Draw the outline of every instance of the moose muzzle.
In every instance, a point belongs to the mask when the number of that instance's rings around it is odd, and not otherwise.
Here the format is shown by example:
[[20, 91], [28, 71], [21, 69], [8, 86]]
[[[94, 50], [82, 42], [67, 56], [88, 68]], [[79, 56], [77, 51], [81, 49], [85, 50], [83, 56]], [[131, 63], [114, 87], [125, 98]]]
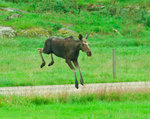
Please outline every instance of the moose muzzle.
[[87, 56], [92, 56], [92, 55], [91, 51], [88, 51], [87, 54]]

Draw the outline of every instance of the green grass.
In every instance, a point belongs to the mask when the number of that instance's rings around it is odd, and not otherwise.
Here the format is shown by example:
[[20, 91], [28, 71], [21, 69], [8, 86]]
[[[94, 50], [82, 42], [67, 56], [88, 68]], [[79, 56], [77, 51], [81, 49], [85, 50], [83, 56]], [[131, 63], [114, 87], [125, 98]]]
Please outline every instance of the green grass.
[[[57, 32], [59, 28], [64, 27], [73, 30], [78, 33], [82, 33], [84, 35], [88, 32], [90, 35], [88, 40], [92, 51], [92, 57], [87, 57], [85, 53], [80, 52], [79, 61], [85, 83], [121, 82], [144, 81], [150, 81], [150, 16], [148, 12], [150, 4], [149, 0], [115, 0], [94, 0], [48, 0], [50, 1], [42, 0], [38, 1], [28, 0], [18, 0], [14, 3], [8, 2], [13, 0], [0, 0], [0, 7], [17, 8], [26, 11], [25, 13], [17, 12], [22, 17], [6, 20], [13, 12], [9, 12], [0, 10], [0, 26], [10, 26], [16, 30], [18, 36], [13, 38], [0, 38], [0, 87], [9, 86], [43, 85], [66, 84], [74, 84], [74, 75], [65, 62], [65, 60], [54, 56], [54, 65], [50, 67], [46, 66], [42, 69], [40, 68], [41, 62], [40, 56], [36, 48], [42, 48], [46, 39], [47, 38], [37, 38], [23, 37], [19, 36], [20, 31], [29, 28], [43, 28], [49, 30], [53, 35], [60, 36]], [[150, 96], [149, 91], [135, 92], [134, 93], [128, 92], [121, 92], [119, 89], [118, 92], [96, 92], [92, 94], [87, 94], [73, 95], [61, 94], [57, 96], [50, 95], [42, 96], [0, 96], [0, 119], [46, 119], [50, 118], [55, 119], [122, 119], [150, 119]], [[112, 50], [114, 47], [116, 51], [116, 79], [112, 79]], [[106, 6], [98, 11], [89, 12], [87, 8], [93, 5], [97, 6], [102, 5]], [[47, 64], [51, 61], [50, 56], [43, 54]], [[81, 13], [78, 15], [78, 6], [81, 6]], [[113, 31], [113, 28], [119, 31], [122, 36]], [[79, 72], [77, 72], [78, 78], [79, 81]]]
[[[47, 66], [50, 61], [51, 61], [50, 56], [42, 54], [46, 60], [47, 65], [42, 69], [40, 67], [41, 63], [41, 59], [39, 54], [36, 48], [42, 48], [45, 42], [45, 38], [27, 38], [17, 37], [10, 39], [0, 39], [0, 53], [2, 57], [0, 59], [0, 86], [8, 86], [31, 85], [42, 85], [65, 84], [74, 84], [74, 77], [73, 73], [69, 68], [65, 62], [65, 60], [54, 56], [54, 60], [55, 62], [53, 66], [49, 67]], [[150, 58], [149, 46], [134, 46], [134, 44], [129, 44], [121, 39], [124, 43], [129, 45], [120, 44], [119, 40], [115, 39], [116, 42], [114, 46], [114, 39], [109, 39], [101, 38], [100, 41], [98, 37], [96, 40], [93, 36], [89, 40], [93, 56], [88, 58], [84, 52], [80, 52], [79, 61], [85, 83], [92, 83], [109, 82], [144, 81], [150, 81], [150, 69], [149, 56]], [[116, 74], [117, 76], [115, 80], [112, 77], [112, 48], [116, 48]], [[78, 78], [79, 80], [79, 74], [77, 71]]]
[[[26, 11], [30, 11], [26, 13], [18, 13], [22, 15], [23, 16], [17, 19], [8, 20], [4, 20], [14, 12], [12, 12], [0, 11], [1, 15], [0, 16], [0, 21], [4, 21], [0, 23], [0, 25], [7, 26], [11, 26], [19, 32], [22, 28], [23, 29], [34, 27], [42, 27], [46, 29], [51, 30], [55, 33], [53, 34], [56, 35], [57, 30], [56, 32], [55, 26], [57, 25], [69, 28], [79, 33], [85, 33], [105, 35], [110, 35], [114, 36], [118, 35], [112, 30], [114, 28], [118, 30], [123, 36], [142, 37], [149, 37], [150, 16], [147, 12], [148, 9], [150, 9], [148, 5], [150, 4], [147, 0], [145, 0], [141, 2], [140, 0], [124, 2], [120, 0], [115, 3], [117, 4], [112, 4], [114, 3], [109, 0], [101, 0], [100, 4], [104, 5], [106, 4], [105, 8], [95, 12], [89, 12], [84, 9], [82, 9], [80, 14], [78, 14], [78, 9], [76, 8], [72, 9], [73, 8], [66, 5], [67, 4], [67, 0], [65, 0], [66, 2], [62, 3], [66, 9], [70, 9], [68, 12], [62, 11], [58, 11], [54, 9], [48, 11], [44, 9], [47, 5], [49, 3], [43, 2], [44, 0], [41, 2], [29, 2], [24, 3], [24, 2], [15, 3], [0, 1], [2, 7], [3, 6], [8, 7], [19, 8]], [[99, 3], [97, 0], [91, 0], [93, 1], [86, 0], [88, 1], [77, 1], [77, 4], [81, 3], [81, 4], [85, 3], [84, 8], [87, 2], [89, 4], [94, 4], [98, 5]], [[123, 9], [129, 6], [130, 4], [131, 8], [131, 12], [127, 12]], [[44, 11], [37, 11], [32, 8], [34, 7], [39, 9], [43, 6]], [[55, 2], [53, 2], [54, 6], [56, 5], [56, 9], [60, 9], [62, 8], [58, 5], [60, 4], [55, 4]], [[135, 10], [135, 6], [139, 6], [139, 10]], [[73, 13], [70, 11], [74, 10], [74, 12]], [[71, 1], [70, 4], [74, 4]], [[35, 6], [33, 5], [39, 5], [40, 6]], [[45, 4], [43, 5], [41, 6], [41, 4]]]
[[20, 105], [16, 106], [11, 106], [1, 107], [0, 109], [0, 113], [1, 119], [16, 119], [14, 118], [21, 119], [28, 119], [26, 118], [33, 119], [41, 119], [45, 118], [62, 119], [71, 119], [69, 118], [76, 119], [80, 119], [78, 118], [87, 119], [101, 119], [99, 118], [108, 119], [122, 119], [126, 118], [135, 119], [149, 119], [150, 115], [149, 114], [150, 101], [146, 101], [126, 102], [109, 102], [111, 103], [104, 102], [98, 101], [100, 102], [93, 102], [85, 104], [51, 104], [36, 106], [35, 105], [25, 106]]
[[[50, 3], [43, 0], [39, 2], [31, 1], [26, 2], [20, 1], [16, 3], [7, 2], [0, 0], [0, 7], [10, 7], [14, 8], [21, 9], [28, 12], [23, 13], [17, 12], [17, 13], [21, 14], [21, 18], [15, 18], [10, 20], [6, 20], [7, 17], [14, 13], [0, 10], [0, 26], [11, 26], [17, 31], [18, 35], [22, 29], [32, 28], [37, 28], [41, 27], [51, 31], [53, 35], [59, 36], [57, 30], [62, 27], [68, 28], [84, 35], [88, 32], [90, 34], [89, 39], [90, 47], [92, 51], [93, 57], [87, 57], [85, 53], [80, 53], [79, 61], [82, 71], [83, 77], [86, 83], [114, 82], [135, 81], [150, 81], [150, 65], [149, 61], [150, 53], [150, 39], [150, 17], [148, 12], [150, 2], [146, 0], [141, 1], [139, 0], [131, 1], [133, 0], [126, 1], [120, 0], [116, 0], [116, 3], [109, 0], [100, 0], [102, 1], [94, 0], [91, 1], [87, 0], [85, 1], [81, 0], [74, 3], [66, 0], [62, 1], [53, 1], [52, 5], [54, 9], [49, 9], [47, 5]], [[0, 59], [0, 86], [9, 86], [32, 85], [42, 85], [65, 84], [74, 84], [74, 78], [73, 73], [66, 64], [64, 60], [54, 56], [55, 62], [53, 66], [49, 67], [46, 66], [42, 69], [40, 69], [41, 61], [40, 57], [38, 53], [37, 48], [42, 48], [46, 39], [47, 38], [35, 38], [21, 37], [19, 36], [14, 38], [0, 38], [0, 55], [2, 56]], [[115, 80], [112, 77], [112, 50], [114, 47], [116, 50], [116, 74], [117, 76]], [[87, 11], [87, 6], [92, 5], [105, 5], [105, 8], [98, 11], [90, 12]], [[43, 55], [46, 60], [47, 64], [51, 61], [50, 56]], [[76, 4], [82, 6], [81, 12], [79, 15]], [[119, 36], [115, 31], [114, 33], [113, 28], [119, 31], [123, 36]], [[130, 11], [126, 12], [123, 8], [128, 8], [130, 5]], [[134, 8], [138, 5], [139, 9]], [[60, 10], [62, 6], [64, 10]], [[78, 80], [79, 78], [79, 72], [78, 74]], [[69, 7], [72, 5], [74, 7]]]
[[149, 119], [150, 115], [149, 113], [150, 109], [150, 103], [149, 96], [150, 96], [148, 92], [139, 92], [133, 93], [129, 92], [131, 93], [115, 93], [105, 94], [107, 93], [102, 94], [94, 95], [96, 94], [84, 95], [77, 95], [71, 96], [69, 97], [65, 95], [53, 98], [53, 100], [51, 96], [39, 97], [29, 96], [31, 97], [27, 97], [5, 96], [0, 96], [0, 115], [1, 119], [15, 119], [13, 118], [22, 119], [34, 119], [49, 118], [58, 119], [62, 118], [67, 119], [73, 118], [74, 119], [84, 118], [85, 119], [97, 119], [101, 118], [106, 119], [122, 119], [126, 118], [133, 119], [135, 118], [140, 119]]

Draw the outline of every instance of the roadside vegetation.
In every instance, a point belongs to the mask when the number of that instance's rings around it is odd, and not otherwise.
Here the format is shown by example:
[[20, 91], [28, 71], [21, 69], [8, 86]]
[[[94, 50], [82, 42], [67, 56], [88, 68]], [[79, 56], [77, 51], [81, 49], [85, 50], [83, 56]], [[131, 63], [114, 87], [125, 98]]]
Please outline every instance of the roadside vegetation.
[[11, 119], [15, 118], [19, 119], [34, 118], [38, 119], [47, 118], [53, 118], [57, 119], [62, 118], [68, 119], [72, 118], [75, 119], [79, 118], [92, 119], [97, 119], [101, 118], [108, 119], [108, 118], [115, 119], [133, 118], [142, 119], [147, 119], [149, 118], [150, 102], [149, 98], [150, 94], [144, 91], [140, 92], [128, 93], [117, 92], [113, 92], [109, 93], [104, 92], [93, 94], [76, 95], [72, 95], [68, 96], [64, 94], [60, 95], [57, 97], [52, 97], [51, 95], [42, 97], [36, 96], [27, 96], [23, 97], [9, 96], [0, 96], [0, 113], [1, 119], [7, 119], [5, 118]]

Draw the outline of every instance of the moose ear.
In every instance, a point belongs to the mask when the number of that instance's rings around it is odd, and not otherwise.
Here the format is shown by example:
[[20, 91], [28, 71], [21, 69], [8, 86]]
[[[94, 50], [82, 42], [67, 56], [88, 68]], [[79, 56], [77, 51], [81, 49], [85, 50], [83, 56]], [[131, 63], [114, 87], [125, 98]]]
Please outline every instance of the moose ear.
[[79, 34], [79, 39], [82, 40], [82, 38], [83, 38], [81, 34]]
[[86, 34], [85, 38], [87, 41], [88, 37], [88, 34]]

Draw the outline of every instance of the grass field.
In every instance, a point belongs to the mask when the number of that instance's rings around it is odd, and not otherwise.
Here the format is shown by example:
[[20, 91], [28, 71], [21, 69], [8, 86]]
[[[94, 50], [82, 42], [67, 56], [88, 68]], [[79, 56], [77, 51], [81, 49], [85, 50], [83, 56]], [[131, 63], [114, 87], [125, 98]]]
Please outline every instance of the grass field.
[[76, 119], [99, 119], [103, 118], [104, 119], [126, 119], [124, 118], [133, 119], [149, 119], [150, 117], [149, 111], [150, 111], [149, 106], [150, 108], [150, 101], [141, 101], [129, 102], [131, 101], [123, 102], [109, 102], [111, 103], [103, 102], [99, 102], [95, 101], [97, 102], [92, 102], [84, 104], [51, 104], [35, 106], [36, 105], [21, 106], [23, 105], [17, 105], [1, 107], [0, 109], [0, 113], [1, 119], [16, 119], [14, 118], [21, 119], [41, 119], [45, 118], [46, 119], [50, 118], [57, 119], [71, 119], [69, 118]]
[[[42, 85], [65, 84], [74, 84], [74, 77], [73, 73], [66, 64], [64, 59], [61, 59], [57, 57], [53, 57], [55, 62], [53, 66], [49, 67], [47, 65], [51, 60], [49, 55], [43, 55], [46, 60], [47, 64], [44, 68], [40, 68], [41, 63], [41, 59], [39, 54], [36, 48], [42, 48], [44, 43], [45, 39], [33, 38], [25, 38], [17, 37], [12, 39], [0, 39], [0, 53], [2, 57], [0, 59], [0, 86], [8, 86], [31, 85]], [[102, 46], [103, 41], [99, 41], [94, 39], [94, 37], [89, 38], [90, 45], [93, 55], [92, 57], [87, 57], [85, 53], [81, 52], [80, 54], [79, 61], [85, 81], [85, 83], [91, 83], [110, 82], [145, 81], [150, 81], [150, 69], [149, 56], [150, 58], [149, 46], [122, 46], [108, 47]], [[112, 48], [116, 48], [116, 64], [117, 78], [114, 80], [112, 77]], [[79, 72], [78, 74], [78, 80], [79, 78]]]
[[[46, 39], [45, 37], [33, 37], [20, 35], [22, 30], [37, 28], [35, 29], [42, 28], [48, 30], [52, 35], [59, 36], [64, 36], [58, 33], [59, 28], [67, 28], [74, 31], [78, 34], [81, 33], [84, 35], [88, 32], [90, 35], [88, 40], [93, 56], [88, 58], [85, 53], [80, 52], [79, 61], [85, 83], [121, 82], [144, 81], [150, 81], [150, 4], [149, 0], [70, 0], [0, 0], [0, 26], [9, 26], [16, 30], [16, 37], [12, 38], [5, 37], [0, 39], [0, 87], [9, 86], [45, 85], [64, 84], [74, 84], [74, 77], [73, 73], [67, 65], [64, 60], [54, 56], [54, 65], [50, 67], [47, 66], [51, 60], [49, 55], [43, 55], [47, 63], [45, 67], [41, 69], [40, 67], [41, 63], [41, 58], [36, 48], [42, 48]], [[98, 92], [94, 94], [70, 95], [61, 94], [57, 96], [48, 95], [44, 96], [0, 96], [0, 119], [81, 119], [150, 119], [150, 95], [149, 91], [125, 92], [118, 90], [120, 92]], [[115, 48], [116, 54], [116, 79], [112, 79], [112, 49]], [[2, 10], [1, 7], [13, 8], [25, 11], [23, 12], [16, 10], [14, 12]], [[19, 14], [20, 18], [15, 18], [7, 19], [15, 13]], [[81, 11], [79, 15], [78, 7], [81, 6]], [[78, 79], [80, 78], [78, 73]], [[93, 11], [92, 9], [97, 9]]]
[[67, 98], [65, 95], [63, 97], [55, 98], [57, 100], [53, 100], [49, 97], [33, 97], [35, 96], [27, 97], [21, 97], [11, 96], [3, 97], [5, 96], [0, 96], [0, 115], [1, 119], [16, 119], [14, 118], [21, 119], [40, 119], [44, 118], [46, 119], [50, 118], [57, 119], [63, 118], [61, 119], [71, 119], [69, 118], [78, 119], [80, 118], [85, 119], [102, 119], [100, 118], [107, 119], [126, 119], [124, 118], [133, 119], [135, 118], [140, 119], [149, 119], [150, 117], [149, 110], [150, 112], [150, 106], [149, 93], [143, 92], [139, 93], [115, 93], [103, 95], [95, 96], [96, 95], [75, 96]]
[[[46, 2], [42, 1], [37, 4], [37, 2], [32, 1], [23, 2], [22, 0], [13, 2], [7, 2], [0, 0], [0, 7], [10, 7], [20, 9], [27, 12], [18, 12], [22, 17], [6, 20], [8, 16], [12, 15], [14, 13], [9, 11], [0, 10], [0, 26], [10, 26], [14, 28], [17, 32], [18, 37], [10, 38], [0, 38], [0, 55], [2, 56], [0, 59], [0, 86], [9, 86], [32, 85], [42, 85], [65, 84], [74, 84], [74, 78], [73, 73], [66, 64], [64, 60], [54, 56], [55, 63], [53, 66], [40, 69], [41, 61], [40, 57], [38, 53], [37, 48], [43, 48], [44, 42], [47, 38], [33, 38], [29, 37], [19, 36], [19, 34], [22, 29], [37, 28], [42, 28], [46, 29], [52, 33], [52, 35], [57, 35], [57, 36], [61, 35], [57, 33], [59, 29], [63, 27], [68, 28], [84, 35], [88, 32], [90, 35], [88, 41], [89, 41], [93, 56], [88, 58], [85, 53], [80, 52], [79, 62], [82, 70], [83, 78], [85, 79], [85, 83], [115, 82], [132, 81], [150, 81], [150, 39], [150, 29], [150, 20], [149, 13], [146, 11], [149, 9], [149, 3], [147, 0], [143, 0], [142, 2], [138, 0], [134, 1], [123, 2], [122, 0], [119, 0], [115, 3], [109, 0], [103, 0], [101, 1], [93, 0], [71, 2], [72, 1]], [[116, 70], [117, 76], [115, 80], [112, 77], [112, 50], [114, 47], [116, 50]], [[89, 12], [87, 8], [92, 4], [97, 5], [103, 5], [106, 7], [97, 11]], [[50, 56], [43, 55], [46, 59], [47, 65], [50, 61]], [[78, 5], [82, 6], [81, 12], [79, 15], [77, 7]], [[117, 33], [112, 30], [115, 29], [120, 32], [121, 36]], [[52, 5], [53, 10], [47, 5]], [[131, 9], [127, 12], [125, 8]]]

